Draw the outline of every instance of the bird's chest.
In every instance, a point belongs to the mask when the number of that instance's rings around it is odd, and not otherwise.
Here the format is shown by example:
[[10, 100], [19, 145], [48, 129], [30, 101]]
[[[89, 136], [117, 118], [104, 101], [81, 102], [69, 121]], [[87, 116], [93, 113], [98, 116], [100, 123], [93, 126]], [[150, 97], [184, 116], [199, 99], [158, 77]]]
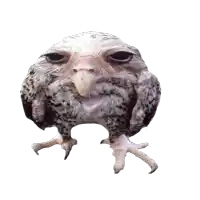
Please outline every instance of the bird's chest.
[[79, 118], [83, 120], [93, 120], [97, 122], [100, 120], [102, 120], [108, 117], [115, 116], [119, 116], [124, 115], [122, 114], [126, 112], [126, 106], [121, 106], [127, 104], [126, 100], [121, 97], [114, 96], [110, 95], [112, 96], [105, 96], [97, 97], [85, 100], [81, 102], [81, 105], [80, 110], [77, 116]]
[[111, 95], [109, 96], [101, 96], [87, 99], [80, 101], [76, 99], [67, 99], [67, 97], [59, 98], [61, 99], [58, 98], [52, 107], [55, 112], [57, 113], [57, 117], [61, 119], [64, 122], [68, 123], [73, 122], [73, 126], [74, 125], [85, 123], [92, 123], [105, 124], [105, 120], [109, 118], [113, 118], [126, 116], [128, 111], [128, 106], [131, 100], [132, 99], [125, 99], [124, 97], [120, 96]]
[[124, 87], [117, 87], [110, 84], [103, 85], [102, 83], [96, 90], [92, 91], [90, 96], [86, 98], [75, 94], [75, 92], [71, 91], [71, 88], [65, 88], [65, 90], [60, 90], [52, 97], [51, 102], [51, 106], [57, 115], [56, 118], [60, 118], [62, 122], [67, 123], [72, 123], [75, 125], [85, 123], [94, 123], [103, 124], [112, 118], [126, 118], [129, 112], [131, 112], [135, 102], [136, 102], [135, 92], [134, 88], [127, 85]]

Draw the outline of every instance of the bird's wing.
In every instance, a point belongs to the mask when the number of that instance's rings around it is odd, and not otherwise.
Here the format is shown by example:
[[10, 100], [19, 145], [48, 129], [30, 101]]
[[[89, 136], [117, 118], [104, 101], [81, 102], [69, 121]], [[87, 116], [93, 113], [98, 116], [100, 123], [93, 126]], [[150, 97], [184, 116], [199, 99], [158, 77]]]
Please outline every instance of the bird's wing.
[[22, 82], [20, 94], [21, 99], [23, 102], [27, 102], [32, 103], [34, 99], [35, 99], [37, 94], [41, 92], [48, 84], [51, 80], [50, 75], [49, 77], [47, 73], [44, 73], [44, 69], [36, 64], [30, 67], [26, 76], [23, 82]]
[[45, 87], [46, 77], [36, 70], [34, 66], [31, 66], [27, 75], [22, 85], [21, 91], [20, 91], [22, 103], [26, 117], [31, 120], [40, 128], [44, 130], [46, 127], [51, 126], [50, 122], [49, 117], [47, 113], [47, 99], [45, 93]]
[[139, 132], [142, 128], [148, 126], [150, 122], [153, 118], [155, 114], [160, 100], [161, 92], [160, 84], [156, 76], [154, 75], [150, 72], [146, 70], [141, 72], [139, 76], [137, 78], [137, 82], [135, 86], [136, 91], [137, 95], [137, 101], [132, 111], [132, 114], [130, 122], [130, 127], [129, 132], [130, 130], [130, 136], [132, 136]]

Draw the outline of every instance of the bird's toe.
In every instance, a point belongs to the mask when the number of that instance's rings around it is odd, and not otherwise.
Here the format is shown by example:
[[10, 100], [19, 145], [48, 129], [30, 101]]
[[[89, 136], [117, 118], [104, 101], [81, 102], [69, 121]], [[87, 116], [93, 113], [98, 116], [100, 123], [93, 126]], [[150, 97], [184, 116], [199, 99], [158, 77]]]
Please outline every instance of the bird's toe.
[[146, 143], [140, 143], [142, 144], [138, 144], [135, 146], [139, 149], [141, 149], [146, 147], [150, 144]]
[[119, 173], [120, 171], [124, 169], [125, 164], [125, 160], [126, 154], [127, 151], [123, 149], [114, 149], [113, 154], [113, 155], [115, 158], [115, 163], [113, 168], [114, 168], [115, 173]]
[[129, 152], [133, 154], [137, 157], [144, 161], [146, 163], [151, 167], [151, 171], [148, 173], [150, 174], [154, 172], [155, 172], [158, 167], [157, 163], [147, 155], [141, 151], [139, 151], [139, 148], [136, 148], [133, 146], [129, 148], [128, 151]]
[[65, 151], [65, 153], [64, 160], [66, 160], [67, 159], [70, 153], [73, 146], [76, 145], [77, 145], [77, 140], [72, 138], [69, 140], [62, 141], [64, 142], [61, 144], [62, 149], [66, 150]]
[[113, 168], [114, 169], [114, 173], [117, 174], [122, 170], [124, 169], [124, 165], [122, 164], [119, 165], [115, 164]]

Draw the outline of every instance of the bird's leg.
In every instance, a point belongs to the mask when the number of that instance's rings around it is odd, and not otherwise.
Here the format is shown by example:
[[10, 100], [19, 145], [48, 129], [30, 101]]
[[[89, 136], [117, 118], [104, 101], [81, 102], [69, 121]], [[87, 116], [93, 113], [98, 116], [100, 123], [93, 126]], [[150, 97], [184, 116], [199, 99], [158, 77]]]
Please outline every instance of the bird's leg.
[[130, 140], [123, 134], [118, 137], [110, 138], [105, 139], [101, 141], [101, 144], [108, 144], [111, 146], [109, 147], [113, 149], [113, 156], [115, 157], [115, 161], [114, 168], [115, 173], [119, 173], [124, 167], [125, 163], [125, 157], [127, 152], [129, 152], [133, 154], [137, 157], [141, 159], [145, 162], [151, 167], [151, 171], [148, 173], [153, 173], [158, 167], [158, 166], [155, 161], [139, 150], [148, 146], [148, 143], [135, 144], [135, 143], [130, 142]]
[[36, 154], [39, 155], [38, 151], [44, 148], [47, 148], [53, 146], [57, 144], [60, 144], [61, 146], [65, 151], [65, 155], [64, 159], [66, 159], [68, 156], [73, 146], [77, 144], [77, 140], [72, 138], [71, 137], [66, 139], [67, 138], [65, 138], [60, 134], [57, 135], [53, 138], [50, 140], [46, 142], [40, 143], [36, 143], [32, 144], [32, 147]]

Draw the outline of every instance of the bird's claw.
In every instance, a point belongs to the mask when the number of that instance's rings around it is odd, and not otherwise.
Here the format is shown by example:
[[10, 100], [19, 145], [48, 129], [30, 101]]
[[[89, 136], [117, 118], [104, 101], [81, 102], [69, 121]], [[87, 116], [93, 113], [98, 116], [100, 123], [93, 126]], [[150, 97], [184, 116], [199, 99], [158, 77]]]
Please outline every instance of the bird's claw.
[[70, 153], [73, 146], [76, 145], [77, 145], [77, 140], [72, 138], [69, 140], [63, 141], [63, 144], [62, 142], [61, 146], [65, 151], [64, 161], [65, 160], [66, 160]]
[[40, 143], [33, 143], [31, 146], [34, 151], [37, 155], [39, 155], [38, 151], [43, 148], [41, 148], [41, 144]]
[[33, 151], [37, 152], [38, 151], [41, 149], [40, 143], [36, 143], [32, 144], [32, 147]]
[[157, 163], [154, 167], [151, 167], [151, 171], [148, 173], [151, 174], [154, 172], [155, 172], [158, 167]]
[[100, 143], [101, 144], [110, 144], [108, 137], [107, 139], [103, 139]]

